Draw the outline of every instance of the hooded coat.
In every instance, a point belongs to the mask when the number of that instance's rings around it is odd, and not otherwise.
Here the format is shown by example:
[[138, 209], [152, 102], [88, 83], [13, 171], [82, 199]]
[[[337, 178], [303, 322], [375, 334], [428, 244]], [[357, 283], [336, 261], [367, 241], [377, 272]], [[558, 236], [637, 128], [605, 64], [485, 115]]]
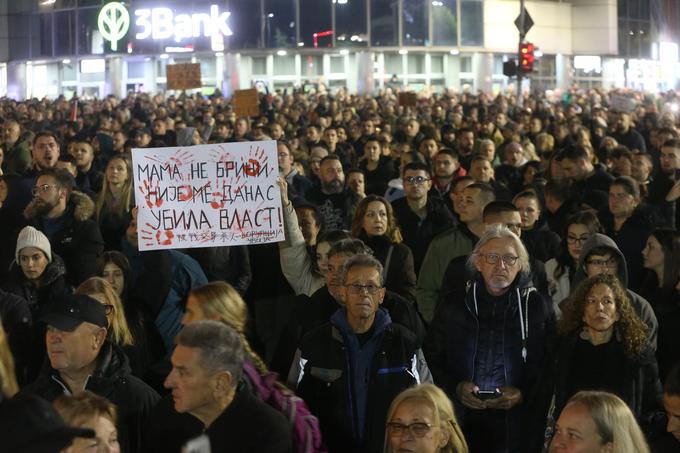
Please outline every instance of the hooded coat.
[[104, 242], [96, 221], [92, 219], [95, 206], [93, 201], [86, 195], [80, 192], [74, 191], [71, 195], [57, 230], [53, 232], [48, 231], [45, 218], [39, 216], [35, 201], [30, 202], [24, 211], [24, 215], [29, 224], [44, 233], [50, 241], [52, 252], [61, 256], [66, 267], [66, 277], [68, 282], [74, 286], [78, 285], [88, 278], [96, 275], [97, 261], [104, 251]]
[[[571, 285], [571, 291], [572, 295], [582, 281], [589, 277], [586, 273], [586, 260], [595, 248], [606, 247], [618, 262], [617, 271], [617, 275], [621, 284], [626, 290], [632, 306], [635, 312], [647, 326], [649, 329], [648, 335], [649, 345], [655, 352], [657, 348], [658, 322], [656, 316], [649, 302], [641, 296], [628, 288], [628, 270], [625, 257], [616, 244], [613, 239], [603, 234], [596, 233], [589, 238], [583, 246], [580, 256], [578, 268], [576, 270]], [[566, 299], [563, 304], [569, 303], [569, 299]]]

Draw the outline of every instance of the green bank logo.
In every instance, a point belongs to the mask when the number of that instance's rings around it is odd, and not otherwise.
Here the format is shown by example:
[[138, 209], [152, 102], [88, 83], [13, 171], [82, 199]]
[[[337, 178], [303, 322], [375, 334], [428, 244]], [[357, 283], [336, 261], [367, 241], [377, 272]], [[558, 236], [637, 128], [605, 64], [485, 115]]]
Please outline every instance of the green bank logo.
[[126, 35], [129, 29], [130, 23], [130, 15], [127, 9], [120, 3], [116, 2], [112, 2], [105, 5], [100, 11], [98, 18], [98, 29], [104, 39], [110, 42], [112, 52], [118, 50], [118, 41]]

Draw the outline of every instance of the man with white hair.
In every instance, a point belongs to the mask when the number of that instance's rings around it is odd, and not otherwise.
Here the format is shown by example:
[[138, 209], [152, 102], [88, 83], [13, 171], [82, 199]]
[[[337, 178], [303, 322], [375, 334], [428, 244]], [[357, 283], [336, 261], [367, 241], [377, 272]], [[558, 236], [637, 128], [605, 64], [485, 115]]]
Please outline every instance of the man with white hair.
[[498, 452], [517, 451], [526, 420], [527, 407], [524, 403], [535, 384], [544, 359], [546, 341], [554, 331], [554, 316], [551, 306], [525, 278], [530, 270], [528, 254], [519, 237], [504, 225], [495, 223], [484, 232], [468, 259], [468, 265], [474, 273], [473, 279], [441, 303], [431, 324], [425, 343], [425, 354], [435, 380], [455, 403], [471, 451]]

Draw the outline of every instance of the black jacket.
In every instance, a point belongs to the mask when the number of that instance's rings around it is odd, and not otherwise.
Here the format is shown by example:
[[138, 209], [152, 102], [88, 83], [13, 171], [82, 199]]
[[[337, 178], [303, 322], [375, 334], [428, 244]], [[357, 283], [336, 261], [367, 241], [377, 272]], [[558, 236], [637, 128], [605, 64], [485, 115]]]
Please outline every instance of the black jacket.
[[[305, 334], [328, 322], [333, 314], [341, 307], [329, 292], [325, 285], [309, 297], [302, 295], [296, 298], [292, 314], [285, 328], [277, 345], [271, 368], [283, 376], [287, 374], [292, 363], [295, 351], [299, 346]], [[418, 344], [422, 344], [425, 336], [425, 326], [414, 304], [396, 293], [388, 290], [385, 295], [382, 306], [389, 314], [393, 322], [402, 325], [415, 334]]]
[[331, 317], [331, 322], [319, 327], [305, 336], [299, 351], [300, 360], [292, 366], [299, 374], [291, 373], [289, 384], [297, 384], [298, 393], [307, 403], [311, 411], [318, 417], [325, 443], [331, 453], [383, 451], [385, 417], [392, 399], [404, 389], [421, 382], [432, 382], [414, 335], [399, 325], [392, 323], [385, 311], [378, 310], [369, 341], [360, 346], [356, 335], [348, 326], [344, 309], [340, 309]]
[[[103, 346], [98, 358], [97, 366], [94, 373], [87, 382], [86, 389], [106, 398], [111, 402], [116, 405], [118, 413], [118, 430], [121, 447], [121, 451], [128, 453], [142, 452], [142, 439], [143, 429], [153, 406], [158, 402], [159, 396], [154, 390], [142, 381], [131, 375], [127, 357], [120, 349], [107, 342]], [[35, 394], [51, 402], [67, 391], [67, 387], [60, 378], [59, 373], [47, 363], [37, 380], [23, 389], [22, 392]]]
[[201, 421], [187, 413], [177, 413], [173, 406], [173, 399], [169, 396], [164, 398], [153, 408], [145, 434], [144, 453], [161, 453], [178, 452], [186, 442], [200, 435], [204, 432], [209, 436], [212, 453], [257, 453], [262, 452], [287, 453], [292, 451], [291, 428], [283, 415], [258, 399], [244, 386], [240, 385], [233, 401], [217, 419], [206, 429]]
[[[617, 394], [629, 407], [641, 425], [649, 425], [660, 409], [662, 392], [658, 374], [658, 369], [654, 355], [648, 351], [635, 359], [626, 358], [624, 366], [618, 382], [611, 382], [610, 392], [615, 387], [624, 388], [623, 392]], [[559, 414], [571, 396], [568, 391], [570, 387], [568, 380], [573, 368], [581, 366], [579, 359], [574, 352], [577, 342], [581, 341], [577, 334], [572, 336], [559, 338], [553, 359], [553, 380], [555, 400], [555, 414]]]
[[324, 228], [329, 231], [339, 229], [350, 229], [355, 210], [359, 200], [358, 195], [347, 189], [337, 194], [326, 194], [322, 192], [320, 188], [314, 188], [307, 191], [306, 196], [307, 201], [317, 206], [322, 218]]
[[522, 230], [521, 235], [522, 242], [524, 243], [530, 256], [540, 261], [545, 262], [552, 258], [556, 258], [560, 253], [560, 247], [561, 241], [560, 236], [549, 228], [547, 222], [543, 219], [539, 219], [531, 230]]
[[428, 196], [426, 207], [427, 211], [426, 217], [422, 219], [415, 214], [409, 206], [406, 197], [395, 200], [392, 203], [393, 210], [403, 236], [404, 242], [411, 250], [413, 254], [416, 274], [418, 273], [427, 250], [432, 239], [437, 235], [454, 226], [454, 218], [451, 212], [441, 199]]
[[608, 209], [602, 210], [597, 214], [606, 235], [610, 237], [614, 240], [625, 257], [629, 280], [628, 287], [633, 290], [638, 291], [642, 282], [641, 278], [643, 274], [643, 264], [642, 251], [646, 244], [647, 239], [654, 228], [660, 227], [663, 223], [654, 210], [644, 205], [640, 205], [635, 209], [630, 217], [626, 220], [618, 231], [614, 231], [614, 220], [613, 216]]
[[184, 250], [185, 253], [195, 259], [200, 265], [209, 281], [221, 280], [231, 284], [242, 296], [247, 291], [253, 278], [250, 263], [250, 257], [247, 246], [232, 246], [228, 247], [217, 247], [193, 248]]
[[[91, 219], [94, 209], [94, 203], [88, 196], [78, 192], [73, 192], [64, 214], [63, 224], [59, 230], [52, 235], [46, 234], [49, 238], [53, 253], [57, 253], [63, 258], [67, 271], [67, 280], [75, 287], [88, 278], [96, 275], [97, 261], [104, 250], [104, 242], [97, 223]], [[40, 231], [45, 232], [44, 218], [40, 218], [37, 214], [33, 201], [26, 207], [24, 214], [29, 223]]]
[[32, 315], [27, 301], [21, 297], [4, 291], [0, 289], [0, 318], [2, 322], [2, 326], [8, 338], [8, 342], [15, 362], [15, 373], [20, 386], [27, 383], [27, 368], [30, 355], [30, 348], [32, 337]]
[[[378, 259], [385, 268], [383, 276], [384, 286], [388, 289], [414, 302], [416, 301], [416, 276], [413, 255], [409, 247], [403, 243], [393, 243], [385, 236], [375, 236], [369, 237], [362, 232], [360, 239], [373, 250], [375, 258]], [[387, 261], [389, 256], [389, 264]]]

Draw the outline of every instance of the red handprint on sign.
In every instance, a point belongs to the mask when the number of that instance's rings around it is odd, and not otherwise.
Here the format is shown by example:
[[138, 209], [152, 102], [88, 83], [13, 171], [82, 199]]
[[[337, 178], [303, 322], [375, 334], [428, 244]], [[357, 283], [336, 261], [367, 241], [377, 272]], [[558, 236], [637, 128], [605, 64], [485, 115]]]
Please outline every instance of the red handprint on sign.
[[[159, 184], [157, 181], [154, 187], [152, 182], [151, 185], [148, 181], [144, 180], [143, 185], [138, 187], [143, 194], [147, 204], [148, 208], [159, 207], [163, 204], [163, 200], [159, 196]], [[152, 194], [155, 198], [155, 202], [152, 202], [151, 198]]]
[[163, 245], [172, 245], [174, 237], [174, 233], [170, 230], [156, 230], [150, 223], [146, 223], [147, 228], [142, 229], [140, 237], [147, 242], [144, 244], [148, 246]]

